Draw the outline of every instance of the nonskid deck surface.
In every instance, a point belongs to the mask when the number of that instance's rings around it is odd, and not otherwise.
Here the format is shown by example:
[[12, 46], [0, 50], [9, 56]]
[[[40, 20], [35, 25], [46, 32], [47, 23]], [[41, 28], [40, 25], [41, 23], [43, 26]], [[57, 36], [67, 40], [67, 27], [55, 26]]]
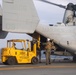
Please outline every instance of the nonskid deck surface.
[[[4, 65], [0, 60], [0, 68], [3, 68], [1, 67], [5, 68], [9, 68], [12, 67], [10, 68], [15, 67], [18, 68], [16, 67], [26, 68], [24, 67], [31, 68], [52, 68], [56, 66], [56, 67], [61, 66], [67, 65], [64, 67], [69, 66], [71, 67], [72, 66], [76, 63], [74, 61], [73, 63], [72, 56], [61, 56], [51, 55], [51, 57], [52, 63], [48, 65], [45, 64], [46, 60], [45, 57], [43, 55], [44, 58], [41, 59], [41, 63], [35, 64], [25, 64], [11, 65]], [[71, 63], [71, 66], [70, 65]]]

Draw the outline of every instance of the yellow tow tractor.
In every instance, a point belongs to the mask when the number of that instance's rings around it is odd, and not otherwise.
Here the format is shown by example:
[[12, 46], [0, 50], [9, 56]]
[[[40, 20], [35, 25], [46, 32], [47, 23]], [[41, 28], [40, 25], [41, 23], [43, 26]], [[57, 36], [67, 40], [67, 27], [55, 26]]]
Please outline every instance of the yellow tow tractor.
[[14, 39], [10, 40], [7, 40], [7, 47], [6, 48], [2, 48], [1, 57], [2, 62], [5, 64], [13, 65], [21, 63], [28, 63], [37, 64], [38, 62], [37, 53], [36, 49], [36, 45], [34, 42], [34, 44], [28, 40], [18, 39]]

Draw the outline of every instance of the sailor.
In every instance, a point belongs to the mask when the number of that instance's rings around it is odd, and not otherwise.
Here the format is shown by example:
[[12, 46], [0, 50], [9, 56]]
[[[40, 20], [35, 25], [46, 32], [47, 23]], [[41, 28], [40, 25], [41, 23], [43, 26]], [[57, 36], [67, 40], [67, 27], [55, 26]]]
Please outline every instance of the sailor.
[[51, 57], [50, 56], [52, 47], [52, 43], [50, 41], [50, 40], [46, 42], [45, 50], [46, 50], [45, 54], [46, 58], [46, 65], [51, 64]]
[[16, 44], [14, 42], [12, 47], [16, 49]]
[[37, 54], [39, 58], [39, 63], [41, 63], [41, 49], [39, 47], [37, 50]]
[[52, 46], [51, 53], [53, 54], [57, 48], [56, 47], [54, 44], [54, 39], [51, 40]]

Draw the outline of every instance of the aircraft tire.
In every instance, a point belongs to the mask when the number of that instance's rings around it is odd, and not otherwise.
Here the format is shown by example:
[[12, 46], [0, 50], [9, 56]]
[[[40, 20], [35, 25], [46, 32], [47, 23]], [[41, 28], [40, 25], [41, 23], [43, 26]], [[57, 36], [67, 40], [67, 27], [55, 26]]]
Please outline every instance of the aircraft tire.
[[73, 56], [73, 61], [76, 62], [76, 55]]

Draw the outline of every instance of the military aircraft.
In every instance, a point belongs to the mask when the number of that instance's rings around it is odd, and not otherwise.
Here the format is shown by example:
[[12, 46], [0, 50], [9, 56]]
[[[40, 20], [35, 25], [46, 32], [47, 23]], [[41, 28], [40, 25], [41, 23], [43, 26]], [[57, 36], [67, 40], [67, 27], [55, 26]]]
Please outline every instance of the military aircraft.
[[35, 31], [40, 34], [47, 38], [54, 39], [54, 41], [56, 44], [70, 52], [73, 56], [73, 60], [76, 60], [76, 45], [75, 47], [76, 41], [76, 12], [75, 14], [76, 10], [76, 5], [72, 4], [74, 3], [70, 3], [66, 6], [68, 7], [61, 5], [57, 4], [44, 0], [38, 0], [40, 1], [55, 5], [65, 9], [65, 15], [64, 13], [63, 23], [59, 23], [55, 25], [51, 24], [53, 25], [49, 24], [51, 25], [47, 25], [43, 24], [45, 25], [39, 23], [39, 19], [36, 9], [34, 5], [33, 0], [22, 0], [24, 1], [18, 0], [19, 1], [15, 0], [3, 0], [3, 7], [2, 11], [3, 9], [2, 18], [2, 27], [1, 25], [2, 31], [7, 32], [11, 32], [26, 33], [33, 34]]

